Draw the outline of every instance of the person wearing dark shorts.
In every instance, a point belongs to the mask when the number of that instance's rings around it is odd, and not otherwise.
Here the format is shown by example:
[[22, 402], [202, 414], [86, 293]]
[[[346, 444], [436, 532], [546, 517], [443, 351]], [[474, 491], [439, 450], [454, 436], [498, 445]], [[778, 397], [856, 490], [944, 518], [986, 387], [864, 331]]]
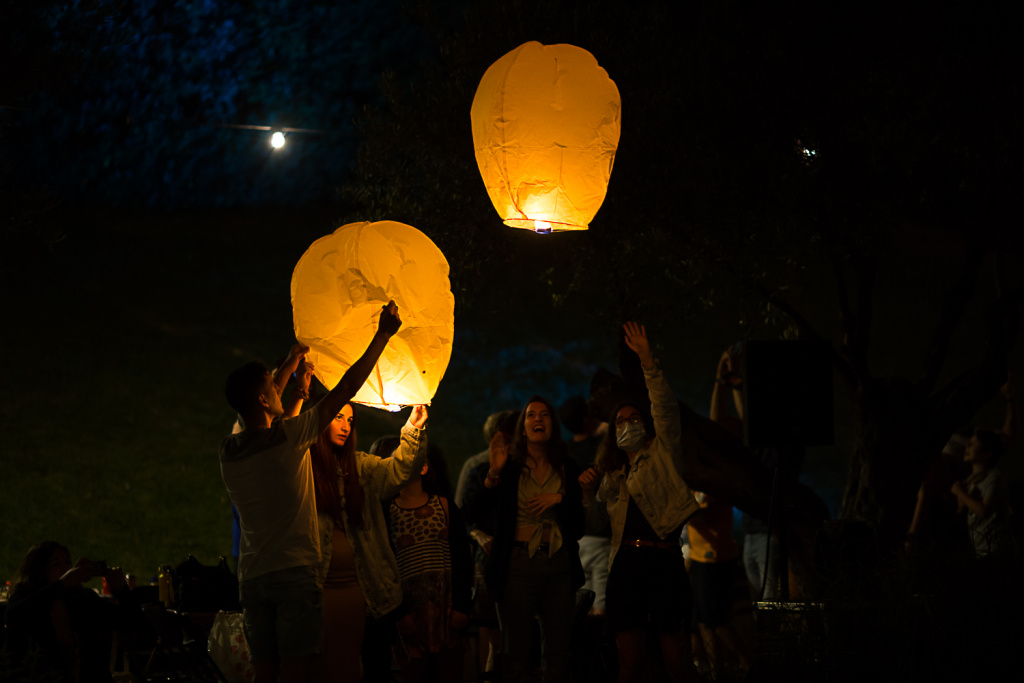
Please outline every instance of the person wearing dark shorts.
[[689, 575], [694, 595], [693, 615], [701, 636], [712, 677], [721, 672], [724, 655], [732, 654], [743, 671], [749, 668], [750, 654], [748, 646], [733, 627], [733, 599], [737, 560], [742, 552], [732, 535], [733, 509], [730, 504], [698, 492], [696, 497], [702, 509], [700, 514], [692, 518], [686, 526], [690, 545]]
[[644, 631], [651, 627], [660, 634], [677, 634], [691, 631], [690, 617], [693, 607], [693, 597], [683, 558], [677, 541], [641, 541], [641, 545], [636, 545], [637, 538], [633, 538], [633, 543], [621, 543], [614, 567], [615, 582], [610, 577], [606, 597], [607, 615], [611, 632]]
[[680, 475], [682, 422], [679, 406], [653, 356], [643, 326], [628, 322], [624, 327], [626, 345], [638, 355], [651, 401], [649, 414], [644, 401], [625, 402], [611, 412], [604, 450], [598, 458], [597, 470], [589, 469], [580, 478], [586, 504], [590, 504], [599, 471], [603, 476], [595, 499], [607, 506], [612, 532], [606, 599], [606, 617], [616, 640], [620, 683], [643, 679], [647, 632], [652, 628], [658, 633], [664, 665], [672, 682], [697, 680], [686, 629], [692, 602], [691, 591], [678, 541], [683, 524], [700, 508]]
[[719, 562], [693, 562], [688, 571], [689, 578], [694, 596], [693, 605], [693, 622], [699, 624], [701, 628], [713, 628], [728, 624], [733, 620], [733, 586], [735, 582], [735, 559]]

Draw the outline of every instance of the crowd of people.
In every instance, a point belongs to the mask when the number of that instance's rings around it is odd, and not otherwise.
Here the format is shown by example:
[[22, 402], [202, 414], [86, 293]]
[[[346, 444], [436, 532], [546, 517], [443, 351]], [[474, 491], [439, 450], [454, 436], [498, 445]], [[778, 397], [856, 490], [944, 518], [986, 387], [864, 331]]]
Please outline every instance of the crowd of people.
[[[752, 643], [733, 626], [737, 562], [742, 562], [753, 599], [776, 599], [788, 578], [774, 530], [759, 518], [743, 516], [744, 546], [733, 538], [733, 505], [710, 492], [693, 491], [681, 474], [683, 416], [641, 324], [625, 323], [624, 342], [641, 367], [645, 392], [626, 394], [604, 415], [581, 397], [557, 407], [540, 395], [531, 396], [521, 409], [496, 412], [483, 423], [487, 449], [467, 459], [452, 490], [443, 458], [427, 436], [428, 408], [415, 405], [399, 436], [381, 438], [366, 452], [358, 450], [356, 420], [351, 401], [402, 322], [393, 301], [383, 311], [366, 351], [323, 398], [311, 401], [308, 349], [297, 344], [275, 372], [254, 361], [238, 369], [226, 381], [226, 398], [240, 419], [220, 450], [221, 473], [238, 521], [238, 578], [246, 638], [257, 681], [388, 681], [397, 662], [402, 681], [463, 681], [465, 629], [476, 626], [480, 677], [512, 683], [534, 679], [556, 682], [582, 679], [572, 633], [583, 623], [602, 625], [589, 633], [613, 643], [618, 681], [647, 680], [650, 651], [657, 652], [663, 673], [672, 681], [697, 681], [699, 664], [715, 677], [726, 667], [747, 670], [753, 658]], [[64, 680], [108, 680], [109, 637], [113, 629], [144, 621], [119, 570], [83, 558], [72, 565], [68, 549], [49, 541], [31, 548], [16, 580], [7, 613], [9, 650], [24, 653], [31, 646], [43, 648]], [[967, 438], [962, 460], [971, 471], [964, 475], [942, 458], [923, 484], [910, 538], [937, 521], [936, 501], [944, 495], [963, 515], [965, 537], [981, 562], [1012, 550], [1006, 484], [995, 465], [1013, 432], [1008, 426], [1001, 432], [976, 430]], [[742, 435], [742, 353], [734, 347], [721, 355], [711, 402], [711, 419], [736, 435]], [[763, 448], [755, 454], [769, 467], [792, 470], [797, 456]], [[117, 600], [102, 600], [81, 585], [95, 576], [107, 577]], [[286, 406], [282, 400], [289, 378], [296, 379]], [[1012, 407], [1012, 386], [1003, 390]]]

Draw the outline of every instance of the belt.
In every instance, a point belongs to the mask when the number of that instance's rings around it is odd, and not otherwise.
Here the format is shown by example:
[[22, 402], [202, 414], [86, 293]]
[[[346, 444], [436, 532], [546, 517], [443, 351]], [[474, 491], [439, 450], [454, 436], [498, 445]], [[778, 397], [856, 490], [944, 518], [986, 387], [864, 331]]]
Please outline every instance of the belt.
[[637, 539], [623, 542], [626, 547], [633, 547], [637, 548], [646, 547], [654, 548], [671, 551], [679, 551], [679, 546], [677, 542], [656, 542]]
[[[529, 542], [525, 541], [520, 541], [516, 540], [518, 541], [514, 541], [514, 546], [520, 548], [525, 549], [529, 549]], [[549, 551], [549, 542], [541, 542], [538, 546], [538, 550]]]

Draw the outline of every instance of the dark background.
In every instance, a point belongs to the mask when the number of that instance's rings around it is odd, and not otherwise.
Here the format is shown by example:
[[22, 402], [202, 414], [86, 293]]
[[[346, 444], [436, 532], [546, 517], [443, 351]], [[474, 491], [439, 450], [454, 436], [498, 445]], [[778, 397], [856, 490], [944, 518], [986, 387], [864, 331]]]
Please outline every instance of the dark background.
[[[874, 377], [918, 377], [955, 284], [972, 271], [974, 287], [952, 326], [938, 384], [974, 366], [989, 345], [985, 308], [1020, 286], [1021, 99], [1017, 71], [1021, 17], [954, 5], [924, 13], [801, 5], [750, 10], [733, 3], [505, 2], [96, 2], [3, 2], [0, 70], [0, 198], [3, 202], [3, 355], [0, 573], [10, 576], [29, 545], [49, 537], [145, 576], [191, 552], [207, 563], [230, 550], [230, 513], [216, 462], [217, 444], [234, 419], [221, 394], [226, 372], [254, 357], [273, 363], [293, 343], [288, 285], [292, 268], [310, 242], [351, 220], [401, 220], [424, 230], [448, 257], [456, 303], [456, 340], [451, 364], [431, 409], [431, 439], [442, 447], [454, 477], [465, 458], [485, 447], [479, 430], [486, 415], [540, 392], [556, 402], [587, 389], [597, 367], [615, 369], [618, 326], [625, 318], [644, 320], [678, 398], [706, 413], [719, 354], [736, 340], [796, 338], [813, 330], [844, 353], [846, 339], [836, 273], [855, 280], [865, 259], [872, 263], [873, 282], [849, 297], [856, 308], [873, 292], [863, 361]], [[605, 204], [587, 233], [540, 236], [504, 228], [491, 208], [474, 163], [468, 109], [482, 71], [503, 54], [529, 39], [590, 49], [620, 87], [624, 131]], [[836, 445], [810, 451], [802, 477], [838, 516], [857, 430], [848, 386], [836, 375]], [[402, 420], [367, 409], [358, 414], [363, 448]], [[271, 152], [268, 133], [237, 126], [297, 127], [283, 150]], [[1004, 405], [991, 391], [974, 422], [999, 426]], [[1002, 465], [1015, 481], [1022, 475], [1018, 445]], [[1020, 372], [1021, 348], [1014, 338], [1005, 359]]]

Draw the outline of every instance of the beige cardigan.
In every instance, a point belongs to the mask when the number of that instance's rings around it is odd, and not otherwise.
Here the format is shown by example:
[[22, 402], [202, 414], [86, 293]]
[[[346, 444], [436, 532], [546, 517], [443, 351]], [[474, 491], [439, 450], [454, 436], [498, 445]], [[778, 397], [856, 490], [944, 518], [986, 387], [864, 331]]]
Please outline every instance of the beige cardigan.
[[679, 405], [658, 365], [643, 371], [651, 402], [651, 410], [656, 436], [650, 444], [639, 451], [632, 463], [628, 477], [624, 475], [625, 468], [605, 474], [596, 498], [606, 503], [612, 527], [611, 552], [609, 558], [609, 570], [621, 544], [629, 497], [632, 497], [656, 533], [662, 538], [683, 524], [699, 510], [699, 505], [679, 473], [681, 462], [680, 442], [682, 431]]
[[[355, 453], [358, 475], [364, 492], [363, 527], [359, 529], [352, 528], [344, 511], [344, 487], [340, 472], [338, 476], [339, 490], [342, 497], [342, 520], [346, 534], [353, 548], [357, 579], [366, 601], [367, 611], [373, 618], [378, 618], [398, 608], [403, 600], [397, 562], [391, 549], [381, 501], [391, 499], [421, 470], [427, 455], [427, 430], [406, 426], [401, 431], [401, 445], [393, 456], [385, 459], [362, 452]], [[324, 581], [333, 552], [334, 518], [330, 515], [318, 512], [321, 552], [320, 583]]]

